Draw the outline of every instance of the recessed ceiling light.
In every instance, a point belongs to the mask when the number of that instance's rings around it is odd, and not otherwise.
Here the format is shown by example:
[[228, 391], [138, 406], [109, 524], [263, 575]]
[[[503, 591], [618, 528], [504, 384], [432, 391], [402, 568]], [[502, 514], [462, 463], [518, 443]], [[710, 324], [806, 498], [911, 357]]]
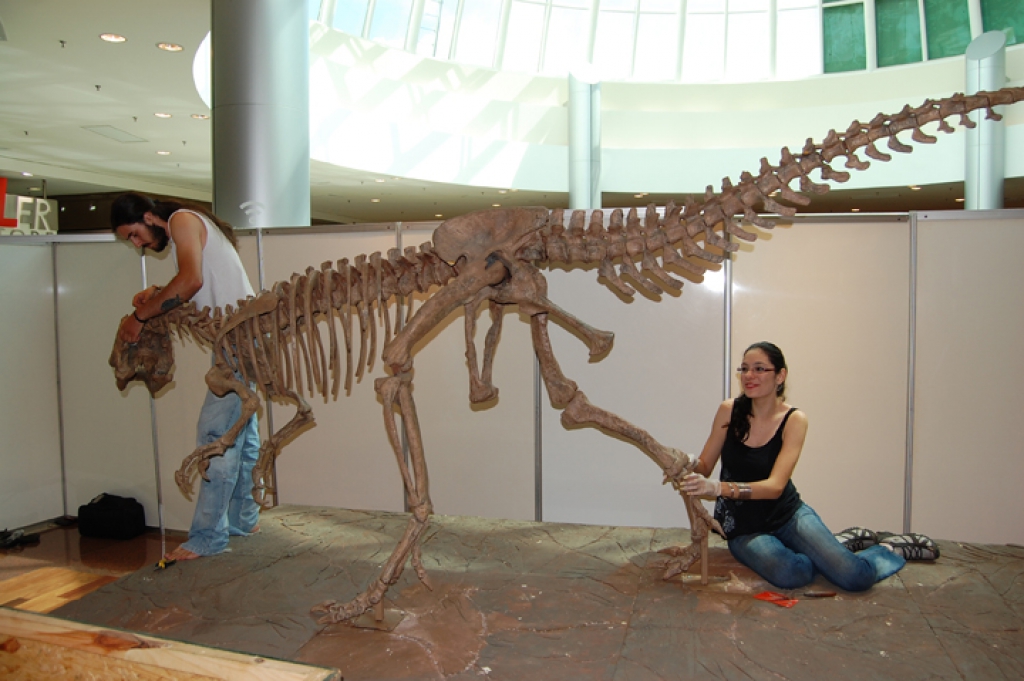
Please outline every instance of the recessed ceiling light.
[[163, 155], [164, 156], [169, 155], [172, 153], [171, 152], [163, 150], [162, 150], [155, 152], [159, 155]]
[[965, 198], [956, 198], [955, 201], [958, 202], [964, 202], [965, 200]]
[[637, 193], [639, 194], [634, 194], [634, 198], [643, 198], [644, 194], [642, 193]]
[[172, 117], [172, 114], [167, 113], [163, 112], [157, 112], [153, 115], [158, 118], [167, 119]]
[[380, 199], [378, 198], [373, 198], [372, 197], [371, 202], [375, 203], [379, 203], [380, 201]]
[[861, 209], [857, 208], [851, 208], [851, 212], [860, 212]]
[[205, 120], [210, 118], [210, 116], [206, 114], [193, 114], [192, 113], [191, 118], [199, 120]]
[[435, 214], [435, 217], [440, 218], [444, 217], [443, 216], [443, 214]]
[[377, 183], [384, 183], [386, 180], [382, 178], [378, 178], [374, 180]]
[[516, 192], [519, 190], [518, 189], [513, 189], [515, 188], [508, 190], [511, 192]]
[[914, 191], [918, 191], [922, 188], [920, 186], [914, 185], [910, 185], [909, 188], [910, 190]]
[[499, 203], [494, 203], [493, 202], [492, 207], [499, 207], [502, 205]]
[[174, 43], [162, 42], [156, 45], [159, 49], [170, 52], [179, 52], [183, 50], [182, 46]]
[[126, 38], [120, 35], [112, 33], [104, 33], [99, 36], [102, 40], [107, 42], [116, 43], [122, 43], [126, 42]]
[[41, 191], [41, 187], [31, 187], [30, 186], [29, 191]]
[[503, 189], [501, 189], [497, 191], [499, 192], [497, 193], [502, 194], [506, 194], [507, 192], [507, 190]]
[[34, 175], [30, 172], [21, 172], [22, 176], [27, 177], [33, 177]]

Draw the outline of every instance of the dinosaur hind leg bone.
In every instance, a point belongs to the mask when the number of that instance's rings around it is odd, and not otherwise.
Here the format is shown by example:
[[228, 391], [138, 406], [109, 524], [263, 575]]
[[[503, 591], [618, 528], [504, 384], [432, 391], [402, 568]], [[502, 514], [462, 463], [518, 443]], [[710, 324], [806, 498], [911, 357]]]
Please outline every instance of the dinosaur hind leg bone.
[[[356, 617], [372, 608], [376, 609], [377, 619], [383, 619], [382, 604], [385, 593], [401, 576], [406, 561], [411, 555], [413, 566], [421, 582], [431, 588], [420, 558], [419, 539], [427, 528], [433, 508], [429, 498], [427, 472], [421, 436], [411, 389], [411, 372], [404, 372], [398, 375], [376, 380], [375, 386], [383, 401], [385, 424], [389, 439], [397, 459], [404, 483], [411, 514], [403, 535], [377, 577], [367, 589], [348, 602], [325, 601], [312, 609], [313, 613], [324, 614], [319, 623], [332, 623]], [[396, 404], [401, 414], [412, 466], [411, 470], [405, 460], [395, 421], [394, 409]]]
[[531, 318], [533, 340], [541, 374], [553, 402], [557, 406], [565, 404], [561, 420], [566, 427], [593, 424], [626, 438], [648, 454], [663, 470], [666, 482], [670, 482], [682, 497], [690, 520], [692, 544], [684, 549], [672, 548], [665, 551], [674, 557], [669, 562], [663, 578], [668, 579], [687, 570], [697, 560], [701, 560], [701, 582], [706, 585], [708, 581], [707, 550], [709, 529], [715, 528], [720, 531], [717, 521], [711, 518], [701, 503], [683, 492], [679, 482], [683, 474], [689, 470], [688, 457], [680, 451], [664, 446], [646, 431], [613, 414], [590, 403], [574, 382], [564, 376], [552, 351], [547, 330], [547, 314], [538, 314]]

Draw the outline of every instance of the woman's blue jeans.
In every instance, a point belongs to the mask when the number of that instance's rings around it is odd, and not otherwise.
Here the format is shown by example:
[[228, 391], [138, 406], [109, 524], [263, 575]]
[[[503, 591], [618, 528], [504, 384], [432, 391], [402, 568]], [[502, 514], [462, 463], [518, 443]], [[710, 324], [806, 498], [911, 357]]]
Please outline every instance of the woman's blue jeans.
[[904, 558], [881, 546], [876, 545], [854, 554], [838, 541], [813, 509], [803, 503], [790, 520], [773, 533], [744, 535], [728, 540], [728, 546], [734, 557], [776, 587], [784, 589], [794, 589], [810, 584], [819, 573], [842, 590], [854, 592], [865, 591], [877, 582], [898, 572], [905, 564]]
[[[257, 416], [254, 414], [240, 432], [233, 445], [220, 456], [210, 457], [207, 473], [209, 481], [200, 479], [200, 488], [188, 540], [181, 546], [199, 555], [206, 556], [222, 553], [227, 547], [229, 535], [248, 536], [258, 522], [259, 508], [252, 496], [252, 471], [258, 460], [260, 445]], [[200, 415], [197, 430], [197, 447], [211, 443], [223, 435], [241, 416], [241, 400], [236, 393], [228, 393], [223, 397], [218, 397], [208, 390]]]

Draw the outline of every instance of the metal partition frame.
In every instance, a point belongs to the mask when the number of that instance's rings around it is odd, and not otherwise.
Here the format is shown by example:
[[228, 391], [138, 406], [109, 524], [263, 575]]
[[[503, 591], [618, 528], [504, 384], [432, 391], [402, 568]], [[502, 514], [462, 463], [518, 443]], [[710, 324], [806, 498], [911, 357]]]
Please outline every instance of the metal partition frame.
[[[957, 221], [962, 222], [1002, 220], [1024, 221], [1024, 210], [994, 210], [990, 211], [965, 211], [927, 212], [903, 214], [841, 216], [831, 215], [804, 215], [785, 220], [798, 225], [802, 222], [823, 222], [856, 223], [875, 220], [908, 220], [910, 227], [910, 259], [907, 265], [910, 295], [907, 304], [909, 310], [907, 348], [906, 445], [904, 472], [903, 531], [922, 531], [913, 515], [914, 503], [915, 447], [915, 419], [918, 406], [915, 394], [918, 384], [918, 346], [923, 341], [918, 332], [919, 297], [922, 293], [918, 287], [919, 263], [919, 233], [923, 225], [931, 221]], [[264, 276], [263, 260], [266, 252], [273, 249], [273, 237], [287, 235], [297, 236], [307, 233], [358, 233], [391, 230], [395, 231], [395, 247], [401, 249], [402, 225], [389, 223], [381, 225], [354, 225], [307, 228], [238, 230], [240, 235], [251, 234], [256, 235], [259, 255], [259, 284], [262, 289], [268, 286]], [[544, 510], [541, 500], [544, 488], [542, 473], [544, 457], [544, 440], [541, 428], [541, 414], [545, 398], [535, 364], [532, 373], [534, 400], [534, 420], [535, 520], [544, 520]], [[17, 238], [17, 244], [49, 244], [54, 248], [53, 273], [55, 304], [59, 296], [60, 273], [57, 266], [55, 247], [62, 244], [112, 242], [116, 238], [110, 234], [58, 235], [6, 237], [0, 241], [0, 248]], [[731, 264], [727, 262], [725, 268], [726, 279], [729, 283], [724, 297], [725, 323], [721, 356], [723, 360], [722, 374], [726, 387], [730, 382], [729, 359], [733, 351], [731, 333], [733, 310], [731, 296], [733, 290]], [[54, 361], [58, 375], [58, 420], [60, 424], [62, 470], [58, 472], [64, 492], [65, 513], [68, 513], [67, 474], [64, 468], [64, 412], [77, 406], [65, 403], [60, 381], [61, 361], [59, 349]], [[55, 307], [54, 334], [59, 338], [63, 330], [57, 323]], [[430, 229], [436, 222], [411, 226], [420, 229]], [[154, 438], [153, 453], [157, 467], [159, 454]], [[140, 278], [140, 286], [146, 286], [144, 269]], [[155, 434], [158, 424], [154, 412], [152, 426]], [[157, 479], [158, 495], [161, 482]]]

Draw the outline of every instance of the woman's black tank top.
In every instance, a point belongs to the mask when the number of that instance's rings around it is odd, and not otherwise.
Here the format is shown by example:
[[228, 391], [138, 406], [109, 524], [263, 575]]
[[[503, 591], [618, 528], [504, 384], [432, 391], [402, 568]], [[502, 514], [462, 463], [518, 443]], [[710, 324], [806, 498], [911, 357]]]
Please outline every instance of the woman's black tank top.
[[[768, 500], [738, 500], [719, 497], [716, 503], [714, 517], [721, 524], [727, 538], [756, 533], [770, 533], [788, 522], [801, 504], [801, 499], [791, 479], [778, 499]], [[786, 414], [770, 441], [761, 447], [750, 447], [737, 440], [730, 427], [723, 446], [721, 459], [722, 465], [720, 477], [721, 481], [748, 482], [763, 480], [769, 477], [782, 447], [782, 434], [789, 417], [797, 408], [791, 408]]]

